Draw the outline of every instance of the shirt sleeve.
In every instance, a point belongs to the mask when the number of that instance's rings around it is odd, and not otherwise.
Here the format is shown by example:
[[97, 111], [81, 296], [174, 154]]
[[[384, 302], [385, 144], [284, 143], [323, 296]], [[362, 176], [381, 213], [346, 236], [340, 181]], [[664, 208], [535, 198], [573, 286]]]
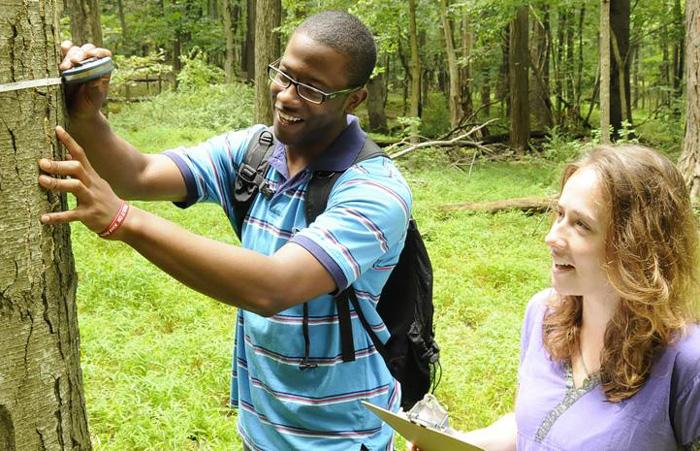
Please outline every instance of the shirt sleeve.
[[540, 336], [540, 334], [535, 334], [535, 329], [539, 327], [541, 329], [544, 316], [549, 298], [553, 295], [553, 290], [546, 289], [535, 294], [530, 300], [527, 305], [521, 333], [520, 354], [520, 364], [521, 368], [525, 358], [533, 336], [535, 335]]
[[347, 288], [369, 268], [389, 268], [396, 264], [406, 236], [406, 231], [411, 214], [411, 196], [409, 187], [390, 161], [368, 161], [367, 169], [356, 167], [351, 168], [338, 180], [329, 197], [327, 209], [310, 225], [295, 235], [292, 241], [311, 252], [333, 277], [339, 290]]
[[220, 204], [229, 213], [232, 204], [233, 186], [239, 165], [242, 161], [248, 147], [249, 142], [253, 135], [263, 125], [257, 125], [249, 128], [220, 135], [210, 139], [196, 146], [188, 148], [182, 147], [165, 151], [164, 154], [173, 160], [180, 170], [185, 181], [187, 189], [187, 196], [185, 201], [175, 203], [178, 207], [185, 208], [197, 202], [211, 202]]
[[696, 348], [700, 343], [700, 333], [696, 332], [690, 352], [681, 353], [677, 358], [674, 371], [680, 380], [676, 397], [671, 403], [672, 408], [671, 415], [677, 440], [683, 449], [696, 451], [700, 449], [700, 353]]

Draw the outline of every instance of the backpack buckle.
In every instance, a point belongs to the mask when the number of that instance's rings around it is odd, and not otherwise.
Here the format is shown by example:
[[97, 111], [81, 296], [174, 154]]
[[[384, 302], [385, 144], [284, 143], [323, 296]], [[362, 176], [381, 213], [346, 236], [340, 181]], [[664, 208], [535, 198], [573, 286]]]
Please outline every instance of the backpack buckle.
[[262, 144], [266, 146], [268, 146], [272, 145], [274, 141], [273, 136], [269, 131], [265, 130], [260, 135], [258, 140], [260, 144]]
[[249, 165], [243, 164], [239, 170], [238, 176], [244, 181], [249, 184], [254, 184], [257, 173], [256, 170]]
[[260, 187], [260, 191], [267, 199], [271, 199], [274, 195], [276, 191], [275, 191], [270, 185], [266, 180]]

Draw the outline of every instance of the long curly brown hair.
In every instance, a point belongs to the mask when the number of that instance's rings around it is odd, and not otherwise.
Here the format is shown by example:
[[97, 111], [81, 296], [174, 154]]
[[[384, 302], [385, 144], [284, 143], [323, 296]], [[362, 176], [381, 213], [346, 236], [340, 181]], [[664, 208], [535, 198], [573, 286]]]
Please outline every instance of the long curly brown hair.
[[[620, 298], [618, 309], [607, 326], [601, 358], [601, 373], [604, 391], [609, 402], [619, 402], [632, 396], [639, 391], [649, 376], [655, 354], [681, 335], [686, 325], [697, 321], [700, 316], [698, 302], [698, 230], [687, 188], [680, 173], [669, 160], [650, 149], [634, 145], [619, 146], [599, 146], [581, 160], [566, 167], [561, 182], [561, 189], [574, 173], [583, 167], [592, 168], [598, 173], [604, 203], [610, 210], [610, 220], [604, 232], [606, 274]], [[544, 344], [554, 360], [569, 361], [577, 350], [582, 314], [582, 300], [580, 296], [556, 296], [551, 302], [543, 324]]]

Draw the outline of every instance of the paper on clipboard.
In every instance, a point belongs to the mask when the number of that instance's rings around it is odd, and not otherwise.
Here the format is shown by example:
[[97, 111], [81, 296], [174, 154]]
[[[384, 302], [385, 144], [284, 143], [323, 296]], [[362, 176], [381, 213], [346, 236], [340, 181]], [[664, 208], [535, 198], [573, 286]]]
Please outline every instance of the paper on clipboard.
[[454, 436], [429, 427], [423, 426], [412, 422], [406, 418], [362, 400], [362, 404], [390, 426], [403, 437], [411, 442], [423, 451], [484, 451], [480, 448], [463, 441]]

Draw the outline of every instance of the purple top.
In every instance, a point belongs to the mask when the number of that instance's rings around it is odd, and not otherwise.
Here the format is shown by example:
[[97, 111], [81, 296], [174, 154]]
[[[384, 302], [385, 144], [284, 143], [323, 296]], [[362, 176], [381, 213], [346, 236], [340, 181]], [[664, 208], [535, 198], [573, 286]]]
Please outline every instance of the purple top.
[[681, 339], [665, 349], [656, 359], [649, 379], [635, 396], [618, 403], [611, 403], [606, 400], [598, 376], [593, 374], [580, 388], [574, 388], [570, 365], [553, 362], [544, 348], [542, 336], [542, 323], [549, 299], [555, 294], [551, 289], [536, 294], [528, 305], [522, 332], [518, 398], [516, 404], [517, 450], [616, 450], [657, 451], [683, 449], [700, 451], [700, 326], [692, 325]]

